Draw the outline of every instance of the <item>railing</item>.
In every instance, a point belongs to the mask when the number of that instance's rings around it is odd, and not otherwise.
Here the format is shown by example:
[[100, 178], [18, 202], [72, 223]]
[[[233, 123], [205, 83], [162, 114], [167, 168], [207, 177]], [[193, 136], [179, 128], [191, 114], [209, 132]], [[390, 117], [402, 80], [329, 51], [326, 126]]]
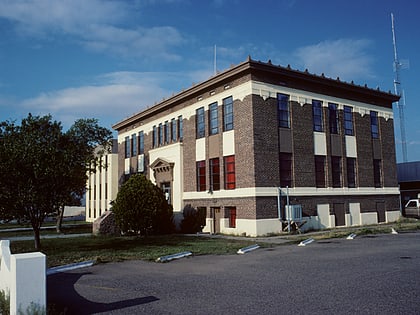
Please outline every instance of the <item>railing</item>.
[[10, 249], [10, 240], [0, 240], [0, 289], [10, 296], [10, 314], [14, 315], [20, 313], [26, 314], [27, 310], [35, 308], [41, 312], [46, 314], [46, 256], [40, 252], [20, 254], [11, 254]]

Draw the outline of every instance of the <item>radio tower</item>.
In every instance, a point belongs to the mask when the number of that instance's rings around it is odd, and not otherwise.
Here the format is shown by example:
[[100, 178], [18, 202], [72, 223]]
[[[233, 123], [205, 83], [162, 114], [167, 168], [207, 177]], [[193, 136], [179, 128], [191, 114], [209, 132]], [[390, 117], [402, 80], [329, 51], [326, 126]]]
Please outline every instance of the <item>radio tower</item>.
[[394, 70], [395, 74], [394, 81], [394, 88], [395, 94], [400, 96], [400, 100], [396, 102], [399, 113], [400, 130], [401, 138], [402, 152], [402, 156], [403, 162], [407, 162], [407, 150], [405, 128], [404, 110], [405, 104], [405, 98], [402, 91], [402, 86], [400, 78], [400, 70], [402, 66], [398, 58], [397, 51], [395, 31], [394, 22], [394, 18], [393, 13], [391, 13], [392, 31], [393, 38], [394, 56]]

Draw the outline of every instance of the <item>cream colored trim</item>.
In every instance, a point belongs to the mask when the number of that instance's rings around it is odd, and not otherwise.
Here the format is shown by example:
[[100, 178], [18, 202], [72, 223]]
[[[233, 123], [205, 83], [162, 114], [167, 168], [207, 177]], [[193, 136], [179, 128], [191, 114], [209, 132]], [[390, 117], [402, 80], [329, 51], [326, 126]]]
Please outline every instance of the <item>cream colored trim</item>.
[[230, 130], [232, 131], [223, 132], [223, 156], [226, 156], [235, 155], [235, 137], [234, 130]]
[[369, 104], [354, 101], [311, 92], [304, 91], [266, 83], [262, 82], [252, 81], [252, 93], [259, 95], [264, 99], [271, 97], [275, 98], [277, 93], [282, 93], [290, 95], [290, 100], [298, 102], [302, 105], [312, 103], [312, 99], [321, 100], [323, 106], [327, 107], [329, 103], [333, 103], [338, 104], [339, 109], [342, 109], [344, 105], [353, 107], [353, 111], [358, 113], [363, 116], [367, 114], [372, 110], [378, 112], [378, 116], [387, 119], [393, 119], [393, 112], [392, 108], [386, 108]]
[[307, 103], [311, 104], [313, 98], [322, 101], [323, 106], [328, 106], [328, 102], [337, 103], [341, 109], [344, 105], [352, 107], [354, 112], [364, 115], [369, 114], [370, 110], [378, 111], [378, 117], [382, 117], [387, 120], [394, 117], [392, 109], [388, 109], [380, 106], [376, 106], [346, 99], [338, 98], [321, 94], [294, 89], [256, 81], [248, 81], [240, 85], [225, 90], [219, 93], [214, 94], [207, 98], [200, 100], [189, 106], [173, 112], [167, 115], [156, 116], [156, 119], [146, 124], [141, 123], [137, 123], [130, 127], [120, 131], [118, 135], [118, 142], [122, 143], [126, 137], [143, 130], [146, 133], [151, 133], [154, 125], [165, 122], [182, 115], [183, 119], [189, 119], [194, 115], [197, 108], [203, 107], [207, 110], [209, 104], [216, 102], [221, 106], [224, 98], [232, 96], [234, 100], [238, 99], [242, 101], [247, 96], [253, 94], [259, 95], [264, 99], [271, 97], [276, 98], [278, 93], [282, 93], [290, 95], [290, 100], [298, 102], [302, 105]]
[[201, 139], [196, 139], [196, 156], [195, 160], [198, 161], [202, 161], [206, 159], [206, 138], [199, 138]]
[[356, 137], [354, 136], [350, 136], [346, 135], [345, 138], [346, 152], [346, 156], [352, 158], [357, 158], [357, 150]]
[[[364, 187], [358, 188], [322, 188], [304, 187], [302, 188], [289, 188], [288, 192], [290, 197], [291, 196], [347, 196], [351, 195], [356, 196], [381, 195], [392, 195], [399, 194], [399, 190], [398, 187], [377, 188]], [[279, 195], [277, 187], [252, 187], [250, 188], [244, 188], [232, 190], [223, 190], [215, 191], [211, 194], [208, 192], [183, 192], [183, 199], [190, 199], [195, 200], [213, 198], [215, 199], [220, 198], [233, 198], [256, 197], [271, 197]], [[282, 196], [286, 196], [287, 192], [285, 188], [281, 189]]]
[[322, 155], [326, 156], [327, 154], [326, 138], [326, 134], [322, 132], [314, 132], [314, 155]]

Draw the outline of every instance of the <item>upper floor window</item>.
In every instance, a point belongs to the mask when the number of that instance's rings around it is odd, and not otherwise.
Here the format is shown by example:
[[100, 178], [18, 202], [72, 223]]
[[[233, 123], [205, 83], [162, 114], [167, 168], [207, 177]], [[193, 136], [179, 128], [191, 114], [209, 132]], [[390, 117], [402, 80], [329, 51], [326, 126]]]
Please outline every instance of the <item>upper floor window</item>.
[[159, 125], [159, 131], [158, 129], [159, 135], [159, 145], [163, 145], [164, 139], [164, 134], [163, 125], [161, 122]]
[[153, 126], [153, 131], [152, 144], [153, 148], [157, 147], [158, 141], [158, 136], [157, 127], [155, 126]]
[[323, 130], [323, 115], [322, 102], [318, 100], [313, 100], [312, 102], [313, 122], [313, 130], [315, 131], [322, 132]]
[[139, 133], [139, 154], [144, 154], [144, 133], [145, 132], [141, 131]]
[[326, 182], [325, 177], [326, 179], [325, 164], [325, 156], [315, 156], [315, 173], [316, 187], [321, 188], [327, 187], [326, 186]]
[[348, 106], [344, 106], [344, 125], [345, 135], [348, 135], [352, 136], [354, 135], [353, 122], [353, 118], [352, 107]]
[[171, 138], [172, 142], [176, 142], [177, 140], [177, 123], [175, 118], [171, 119]]
[[206, 172], [205, 161], [199, 161], [197, 162], [196, 163], [196, 177], [197, 187], [197, 191], [205, 191], [206, 189]]
[[277, 96], [278, 115], [279, 117], [279, 127], [288, 128], [290, 128], [290, 112], [289, 95], [282, 94], [278, 93]]
[[212, 191], [220, 190], [220, 163], [219, 158], [214, 158], [209, 160], [209, 165], [210, 171], [209, 169], [210, 181], [210, 187]]
[[218, 106], [217, 102], [216, 102], [209, 105], [209, 131], [210, 135], [213, 135], [218, 133]]
[[371, 132], [372, 138], [377, 139], [379, 138], [379, 134], [378, 119], [378, 113], [375, 111], [370, 111]]
[[329, 103], [328, 105], [329, 113], [329, 125], [330, 133], [333, 134], [338, 134], [339, 129], [338, 128], [338, 117], [337, 104], [333, 103]]
[[164, 127], [165, 139], [165, 143], [169, 143], [170, 141], [170, 129], [169, 122], [167, 121], [165, 121]]
[[228, 156], [224, 157], [224, 173], [225, 189], [227, 190], [231, 189], [235, 189], [236, 184], [235, 173], [235, 157], [233, 154], [232, 156]]
[[181, 142], [183, 139], [183, 119], [182, 115], [178, 117], [178, 135]]
[[224, 131], [228, 131], [233, 129], [234, 128], [233, 119], [233, 100], [231, 95], [230, 97], [223, 99], [223, 115]]
[[131, 154], [130, 147], [130, 139], [127, 135], [127, 137], [125, 137], [125, 158], [129, 158]]
[[137, 154], [137, 135], [135, 134], [133, 134], [131, 138], [132, 143], [131, 146], [131, 156], [136, 156]]
[[196, 110], [196, 138], [201, 138], [205, 136], [205, 122], [204, 107], [202, 107]]

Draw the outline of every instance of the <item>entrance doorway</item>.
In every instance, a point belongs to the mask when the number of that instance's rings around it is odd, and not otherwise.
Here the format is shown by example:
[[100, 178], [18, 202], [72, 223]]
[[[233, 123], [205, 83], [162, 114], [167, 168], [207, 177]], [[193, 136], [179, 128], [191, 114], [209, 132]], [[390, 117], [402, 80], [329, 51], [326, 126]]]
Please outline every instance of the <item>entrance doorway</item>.
[[169, 182], [164, 182], [162, 183], [161, 184], [161, 188], [165, 195], [165, 199], [166, 199], [168, 204], [172, 204], [171, 195], [171, 183]]
[[220, 233], [220, 227], [221, 211], [220, 207], [212, 207], [210, 208], [211, 214], [212, 219], [213, 217], [213, 233], [218, 234], [216, 233]]
[[335, 217], [335, 225], [338, 226], [345, 226], [345, 208], [343, 203], [334, 203], [333, 206], [333, 210]]

